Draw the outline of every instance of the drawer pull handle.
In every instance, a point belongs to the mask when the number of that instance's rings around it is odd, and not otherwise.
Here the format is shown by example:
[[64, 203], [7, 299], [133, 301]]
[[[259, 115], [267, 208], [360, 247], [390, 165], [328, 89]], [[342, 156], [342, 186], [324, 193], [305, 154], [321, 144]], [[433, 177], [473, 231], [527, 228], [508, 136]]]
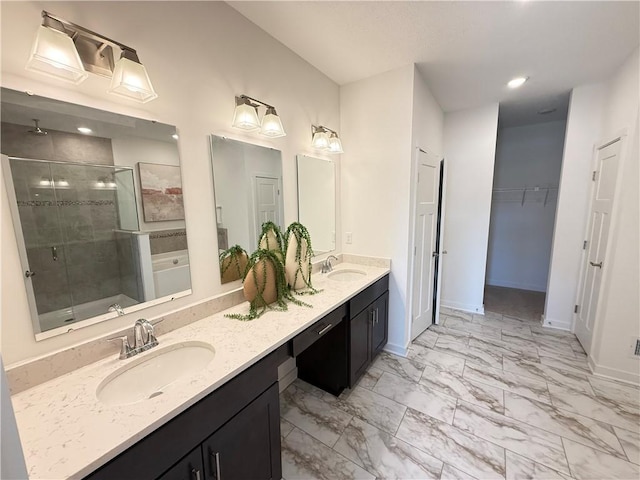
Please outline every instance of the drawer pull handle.
[[215, 464], [212, 469], [215, 471], [215, 479], [217, 480], [221, 480], [220, 473], [220, 460], [219, 453], [217, 452], [211, 452], [211, 456], [215, 462]]
[[201, 477], [200, 470], [196, 469], [192, 469], [192, 475], [194, 480], [201, 480]]
[[319, 331], [318, 332], [317, 331], [318, 335], [322, 335], [332, 327], [332, 324], [330, 323]]
[[599, 268], [603, 268], [602, 267], [603, 262], [596, 263], [589, 261], [591, 262], [589, 262], [591, 266]]

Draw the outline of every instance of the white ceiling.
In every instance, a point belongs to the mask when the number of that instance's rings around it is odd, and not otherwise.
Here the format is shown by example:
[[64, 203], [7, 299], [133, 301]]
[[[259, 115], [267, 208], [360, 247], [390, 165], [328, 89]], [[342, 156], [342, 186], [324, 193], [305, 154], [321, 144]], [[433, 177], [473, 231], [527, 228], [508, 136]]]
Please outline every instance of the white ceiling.
[[[595, 2], [552, 1], [546, 2], [517, 0], [496, 2], [406, 1], [373, 2], [331, 1], [247, 1], [227, 2], [236, 10], [280, 41], [340, 85], [352, 82], [412, 63], [416, 64], [444, 111], [452, 111], [480, 106], [497, 101], [501, 102], [501, 122], [502, 126], [552, 120], [566, 115], [569, 91], [575, 86], [605, 79], [630, 55], [640, 42], [640, 2], [599, 1]], [[517, 75], [529, 76], [530, 80], [521, 89], [509, 90], [505, 85], [508, 80]], [[555, 106], [557, 112], [542, 117], [535, 112]]]

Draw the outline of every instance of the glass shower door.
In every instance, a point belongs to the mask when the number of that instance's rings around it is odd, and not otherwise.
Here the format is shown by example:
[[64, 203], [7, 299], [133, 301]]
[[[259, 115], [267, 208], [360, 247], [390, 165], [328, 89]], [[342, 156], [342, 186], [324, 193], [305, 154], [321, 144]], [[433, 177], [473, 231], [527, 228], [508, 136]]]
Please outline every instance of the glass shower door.
[[22, 259], [26, 274], [33, 290], [33, 297], [30, 302], [35, 304], [39, 321], [36, 331], [44, 331], [63, 326], [73, 320], [73, 301], [70, 289], [63, 235], [59, 214], [55, 183], [49, 162], [15, 159], [11, 158], [10, 162], [13, 184], [20, 221], [21, 230], [24, 240], [26, 259]]

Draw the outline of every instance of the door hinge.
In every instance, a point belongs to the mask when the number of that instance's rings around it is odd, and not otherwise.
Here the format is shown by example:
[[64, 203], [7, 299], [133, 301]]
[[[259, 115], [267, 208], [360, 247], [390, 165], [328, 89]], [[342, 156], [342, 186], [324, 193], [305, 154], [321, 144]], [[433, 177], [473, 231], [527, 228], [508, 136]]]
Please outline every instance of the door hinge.
[[592, 181], [595, 181], [596, 180], [596, 176], [597, 172], [595, 171], [593, 171], [592, 176]]
[[574, 313], [578, 313], [579, 309], [579, 306], [576, 304], [574, 308]]
[[583, 250], [587, 250], [586, 249], [588, 243], [587, 240], [584, 240], [583, 243]]
[[416, 256], [417, 252], [417, 246], [414, 246], [414, 256]]
[[417, 177], [417, 183], [420, 183], [420, 175], [418, 172]]

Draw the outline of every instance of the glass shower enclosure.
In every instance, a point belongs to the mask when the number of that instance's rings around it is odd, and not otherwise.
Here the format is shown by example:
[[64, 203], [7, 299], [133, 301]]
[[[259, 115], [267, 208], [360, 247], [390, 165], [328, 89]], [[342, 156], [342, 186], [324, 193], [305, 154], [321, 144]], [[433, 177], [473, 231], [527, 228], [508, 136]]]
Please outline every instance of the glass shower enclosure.
[[21, 232], [25, 251], [21, 251], [23, 265], [29, 265], [24, 274], [33, 281], [27, 282], [30, 307], [37, 312], [38, 330], [42, 332], [66, 326], [72, 327], [74, 322], [107, 313], [109, 306], [116, 303], [124, 308], [143, 301], [136, 270], [137, 263], [130, 235], [120, 234], [140, 229], [135, 198], [134, 173], [132, 168], [15, 158], [9, 158], [9, 163], [13, 189], [8, 189], [11, 202], [17, 210], [20, 225], [15, 228]]

